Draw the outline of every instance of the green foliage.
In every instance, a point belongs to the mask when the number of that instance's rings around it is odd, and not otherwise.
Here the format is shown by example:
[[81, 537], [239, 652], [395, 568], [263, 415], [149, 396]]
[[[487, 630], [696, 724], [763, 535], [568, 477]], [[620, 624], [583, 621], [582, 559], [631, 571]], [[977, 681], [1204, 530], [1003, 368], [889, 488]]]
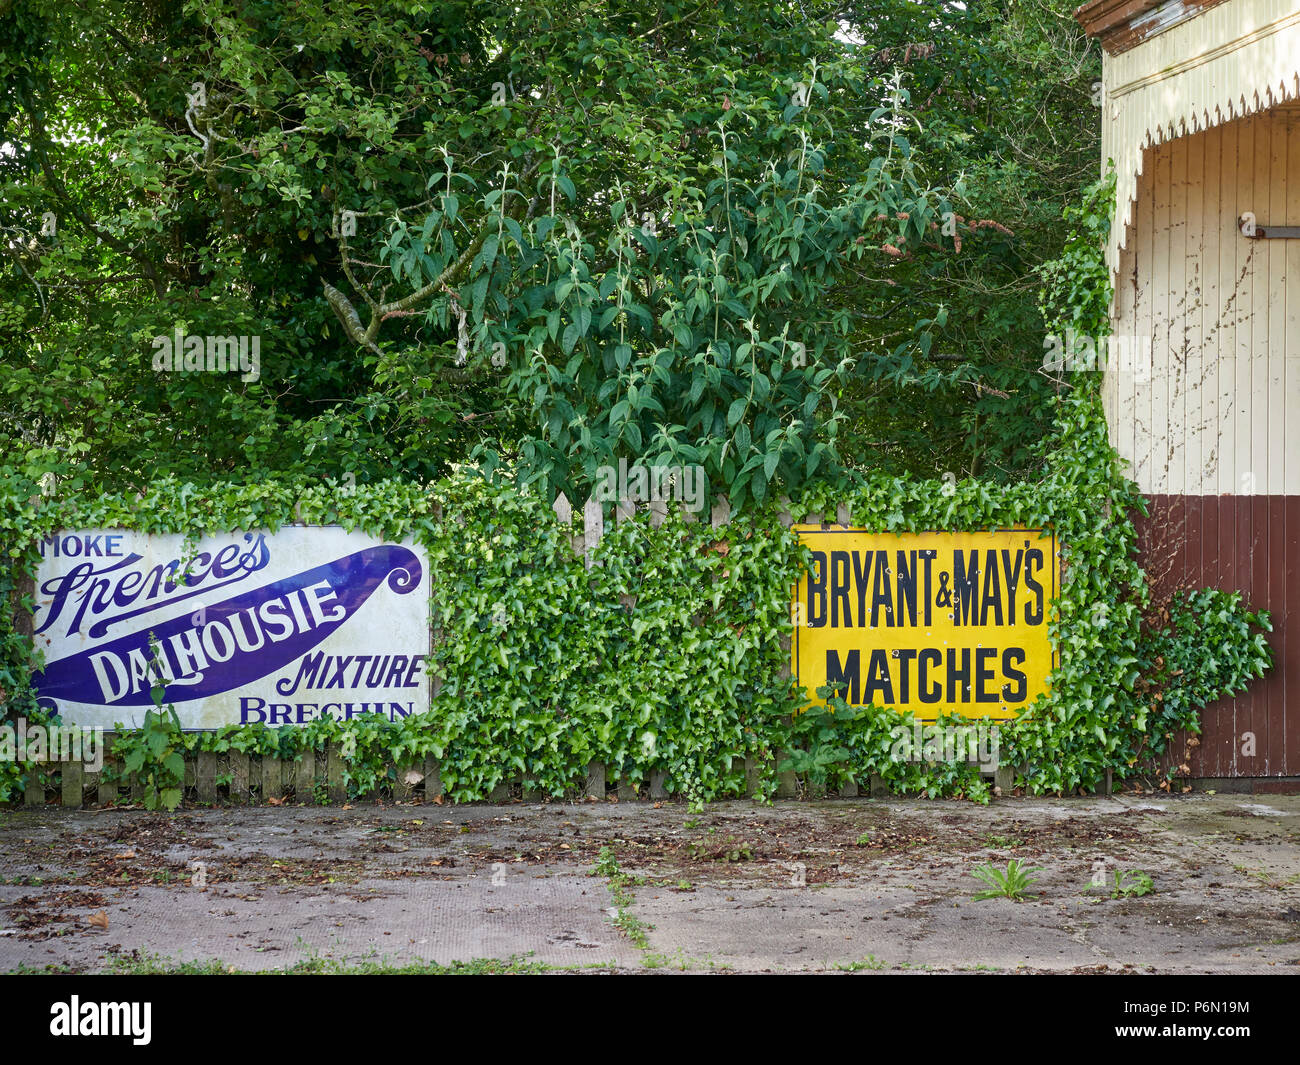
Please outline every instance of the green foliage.
[[1076, 0], [954, 5], [946, 0], [872, 0], [851, 4], [839, 15], [864, 40], [858, 49], [866, 69], [889, 79], [897, 74], [909, 95], [906, 110], [926, 184], [946, 190], [953, 216], [918, 245], [885, 262], [869, 264], [836, 289], [832, 299], [851, 317], [858, 352], [853, 381], [839, 401], [851, 414], [837, 436], [837, 447], [849, 466], [891, 475], [936, 476], [948, 471], [1003, 482], [1036, 475], [1038, 443], [1053, 433], [1055, 387], [1040, 369], [1045, 325], [1039, 310], [1037, 265], [1059, 256], [1068, 235], [1060, 214], [1096, 176], [1099, 126], [1093, 83], [1101, 77], [1101, 48], [1084, 34], [1073, 14]]
[[[878, 774], [898, 790], [987, 800], [988, 789], [971, 765], [898, 761], [890, 756], [890, 730], [912, 722], [888, 708], [850, 708], [832, 694], [829, 709], [794, 713], [806, 700], [780, 677], [788, 658], [779, 638], [790, 633], [789, 594], [809, 556], [782, 522], [770, 494], [734, 511], [730, 525], [716, 529], [673, 512], [657, 530], [644, 521], [610, 523], [588, 569], [571, 548], [576, 528], [560, 524], [543, 493], [461, 473], [427, 484], [396, 480], [346, 485], [271, 478], [203, 487], [171, 475], [134, 490], [95, 494], [69, 480], [62, 491], [41, 493], [44, 451], [35, 448], [0, 467], [0, 537], [9, 558], [0, 579], [12, 595], [20, 575], [34, 573], [40, 539], [61, 528], [128, 528], [188, 535], [223, 529], [278, 528], [289, 520], [337, 524], [392, 539], [411, 536], [428, 550], [436, 637], [430, 667], [445, 679], [430, 715], [392, 723], [369, 718], [274, 730], [252, 725], [179, 738], [159, 713], [133, 743], [142, 767], [180, 749], [241, 750], [289, 758], [334, 742], [347, 746], [347, 783], [355, 793], [386, 784], [397, 765], [438, 757], [447, 795], [457, 801], [485, 798], [500, 781], [521, 773], [552, 796], [578, 790], [592, 760], [629, 783], [666, 769], [669, 788], [696, 803], [744, 792], [746, 757], [765, 767], [759, 794], [775, 790], [774, 752], [789, 751], [786, 764], [821, 784]], [[1267, 614], [1247, 610], [1236, 596], [1209, 590], [1174, 599], [1167, 627], [1153, 631], [1142, 620], [1151, 605], [1130, 516], [1145, 506], [1111, 448], [1093, 375], [1079, 374], [1079, 385], [1055, 399], [1056, 432], [1037, 452], [1041, 470], [1019, 482], [917, 480], [883, 475], [806, 480], [790, 509], [799, 515], [847, 506], [854, 525], [876, 532], [1048, 527], [1061, 545], [1064, 577], [1047, 622], [1059, 659], [1043, 694], [1015, 722], [999, 722], [1001, 763], [1022, 767], [1016, 785], [1038, 794], [1093, 788], [1109, 769], [1120, 779], [1145, 770], [1176, 728], [1195, 728], [1198, 708], [1236, 690], [1268, 667]], [[1098, 192], [1075, 218], [1069, 266], [1046, 271], [1061, 280], [1044, 305], [1048, 320], [1092, 326], [1103, 302], [1098, 270], [1104, 201]], [[25, 681], [34, 653], [9, 614], [0, 625], [0, 672], [7, 715], [35, 707]], [[160, 802], [178, 777], [153, 773]]]
[[1003, 897], [1018, 901], [1022, 900], [1025, 892], [1038, 878], [1032, 874], [1042, 871], [1038, 867], [1030, 868], [1023, 866], [1015, 859], [1010, 859], [1007, 864], [1005, 870], [999, 870], [990, 863], [986, 863], [973, 870], [971, 875], [982, 882], [989, 885], [989, 890], [979, 892], [971, 897], [976, 901], [981, 901], [993, 898]]
[[1154, 885], [1153, 878], [1141, 870], [1116, 870], [1113, 874], [1113, 880], [1110, 895], [1111, 899], [1119, 899], [1131, 897], [1142, 897], [1152, 892]]
[[[571, 548], [575, 527], [564, 527], [537, 493], [458, 476], [426, 488], [393, 482], [358, 487], [348, 495], [267, 482], [218, 492], [164, 479], [147, 493], [54, 500], [17, 517], [11, 541], [30, 568], [38, 536], [58, 527], [133, 527], [186, 533], [225, 528], [277, 528], [294, 515], [390, 537], [415, 536], [429, 552], [436, 642], [430, 666], [445, 679], [428, 718], [322, 720], [300, 727], [233, 726], [176, 740], [186, 748], [295, 756], [333, 742], [348, 745], [347, 783], [353, 794], [388, 784], [396, 766], [438, 757], [447, 794], [455, 801], [485, 798], [499, 782], [520, 773], [554, 796], [580, 790], [590, 761], [601, 761], [617, 778], [638, 783], [665, 769], [670, 789], [696, 802], [744, 793], [747, 756], [766, 766], [759, 793], [773, 793], [775, 751], [789, 751], [788, 764], [817, 783], [880, 775], [896, 790], [985, 801], [989, 792], [975, 765], [894, 760], [890, 730], [912, 722], [889, 708], [850, 708], [832, 694], [829, 708], [795, 714], [802, 700], [779, 676], [788, 659], [779, 638], [790, 631], [789, 594], [808, 555], [771, 507], [743, 509], [718, 530], [672, 513], [659, 530], [642, 521], [610, 524], [588, 570]], [[1002, 485], [868, 478], [850, 489], [810, 488], [795, 507], [800, 513], [848, 504], [854, 523], [873, 531], [1053, 527], [1066, 560], [1063, 583], [1049, 616], [1049, 632], [1061, 655], [1049, 689], [1017, 722], [998, 722], [1002, 763], [1024, 767], [1016, 783], [1037, 794], [1092, 788], [1109, 768], [1121, 779], [1142, 770], [1175, 727], [1193, 726], [1198, 708], [1262, 672], [1268, 651], [1256, 629], [1268, 621], [1221, 592], [1177, 600], [1169, 629], [1153, 638], [1140, 621], [1148, 599], [1128, 512], [1142, 504], [1133, 486], [1120, 478], [1095, 395], [1078, 388], [1061, 400], [1062, 439], [1036, 484]], [[7, 667], [16, 675], [29, 660], [30, 644], [18, 641], [23, 658]]]
[[170, 704], [165, 710], [161, 707], [166, 685], [156, 682], [151, 691], [155, 708], [146, 712], [143, 723], [139, 729], [118, 731], [113, 753], [123, 759], [123, 773], [134, 777], [144, 784], [143, 804], [150, 810], [175, 810], [182, 802], [184, 783], [184, 739], [176, 712]]
[[[921, 178], [925, 138], [903, 115], [909, 96], [867, 52], [848, 45], [832, 19], [783, 3], [624, 5], [577, 0], [412, 5], [401, 0], [282, 5], [106, 0], [91, 7], [27, 0], [0, 13], [0, 117], [8, 150], [1, 159], [0, 442], [17, 464], [67, 480], [69, 489], [146, 485], [158, 450], [181, 480], [203, 483], [231, 475], [433, 479], [473, 452], [553, 487], [585, 488], [599, 464], [621, 456], [699, 464], [736, 505], [834, 468], [838, 395], [849, 375], [851, 313], [829, 296], [848, 274], [917, 245], [949, 202]], [[153, 337], [259, 336], [262, 360], [258, 375], [154, 372]]]
[[1109, 334], [1109, 313], [1113, 294], [1109, 270], [1099, 250], [1104, 246], [1109, 230], [1109, 220], [1115, 193], [1115, 174], [1112, 165], [1106, 176], [1085, 188], [1080, 203], [1068, 205], [1063, 212], [1063, 220], [1070, 224], [1069, 234], [1059, 257], [1043, 264], [1037, 269], [1043, 285], [1039, 298], [1039, 308], [1048, 331], [1060, 335], [1070, 328], [1077, 334], [1098, 337]]
[[1159, 703], [1154, 729], [1158, 734], [1185, 727], [1198, 732], [1197, 711], [1209, 701], [1242, 692], [1250, 679], [1261, 677], [1272, 666], [1273, 654], [1262, 633], [1273, 630], [1267, 612], [1246, 609], [1240, 593], [1211, 589], [1176, 592], [1169, 606], [1169, 622], [1150, 636], [1146, 644], [1147, 662], [1142, 681], [1152, 700]]

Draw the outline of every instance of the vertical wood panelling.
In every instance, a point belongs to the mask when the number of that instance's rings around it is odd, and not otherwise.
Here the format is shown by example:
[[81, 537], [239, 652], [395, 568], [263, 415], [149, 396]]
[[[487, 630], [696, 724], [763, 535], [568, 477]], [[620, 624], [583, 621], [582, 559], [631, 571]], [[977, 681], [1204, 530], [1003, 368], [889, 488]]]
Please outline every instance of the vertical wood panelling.
[[1300, 419], [1300, 298], [1300, 243], [1293, 240], [1249, 240], [1240, 234], [1235, 219], [1249, 210], [1259, 223], [1300, 224], [1300, 130], [1293, 119], [1264, 115], [1163, 145], [1150, 153], [1115, 301], [1113, 327], [1118, 338], [1153, 337], [1153, 367], [1149, 381], [1122, 371], [1108, 376], [1106, 387], [1113, 440], [1142, 490], [1152, 494], [1300, 494], [1300, 460], [1288, 460], [1288, 443]]
[[[1282, 490], [1287, 496], [1300, 496], [1300, 446], [1294, 444], [1300, 432], [1300, 240], [1284, 241], [1286, 250], [1285, 321], [1285, 334], [1288, 339], [1283, 355], [1285, 380], [1284, 388], [1289, 447], [1284, 448], [1284, 468]], [[1300, 224], [1300, 118], [1293, 115], [1286, 119], [1287, 154], [1288, 158], [1285, 219], [1294, 224]]]
[[1236, 355], [1235, 350], [1235, 332], [1231, 320], [1236, 303], [1237, 252], [1240, 242], [1236, 227], [1238, 206], [1235, 200], [1236, 162], [1240, 136], [1239, 123], [1230, 123], [1220, 128], [1221, 164], [1219, 300], [1215, 309], [1216, 323], [1214, 343], [1217, 355], [1219, 391], [1219, 492], [1229, 494], [1238, 492], [1235, 438]]
[[1154, 226], [1151, 262], [1152, 276], [1151, 286], [1155, 367], [1147, 387], [1149, 393], [1147, 431], [1139, 443], [1140, 458], [1138, 483], [1154, 494], [1167, 494], [1167, 448], [1170, 396], [1170, 307], [1172, 300], [1169, 283], [1171, 246], [1171, 153], [1163, 148], [1152, 154], [1152, 209]]
[[1284, 497], [1286, 521], [1284, 534], [1285, 552], [1284, 594], [1288, 613], [1287, 621], [1295, 621], [1289, 632], [1284, 629], [1281, 633], [1281, 653], [1277, 664], [1280, 673], [1275, 682], [1282, 684], [1284, 706], [1290, 698], [1290, 713], [1284, 716], [1282, 724], [1282, 748], [1284, 760], [1281, 772], [1290, 775], [1300, 775], [1300, 713], [1294, 707], [1300, 687], [1300, 585], [1300, 496], [1292, 495]]
[[[1202, 711], [1199, 745], [1190, 752], [1191, 775], [1197, 777], [1300, 776], [1300, 746], [1296, 743], [1294, 710], [1289, 715], [1286, 698], [1288, 673], [1295, 677], [1300, 669], [1300, 619], [1292, 619], [1300, 589], [1300, 569], [1294, 561], [1300, 551], [1300, 496], [1150, 497], [1150, 518], [1138, 522], [1144, 559], [1165, 539], [1178, 533], [1177, 505], [1201, 509], [1204, 527], [1245, 527], [1257, 532], [1247, 539], [1230, 538], [1220, 543], [1217, 557], [1204, 551], [1202, 571], [1188, 570], [1181, 583], [1192, 587], [1215, 586], [1240, 591], [1253, 606], [1267, 606], [1272, 612], [1273, 632], [1266, 637], [1274, 653], [1274, 667], [1263, 679], [1253, 680], [1243, 694], [1213, 704]], [[1268, 559], [1270, 587], [1262, 589], [1257, 583], [1259, 530], [1264, 530], [1268, 544], [1283, 542], [1283, 565], [1280, 574]], [[1185, 736], [1177, 736], [1163, 763], [1177, 765], [1183, 760]], [[1255, 755], [1242, 752], [1250, 735], [1254, 737]], [[1169, 591], [1163, 583], [1156, 594]]]
[[1117, 221], [1107, 246], [1107, 261], [1118, 270], [1121, 249], [1134, 232], [1127, 227], [1140, 200], [1136, 178], [1146, 163], [1142, 150], [1152, 143], [1196, 131], [1203, 126], [1241, 119], [1244, 107], [1254, 112], [1300, 96], [1300, 76], [1295, 59], [1300, 53], [1300, 13], [1293, 0], [1227, 0], [1213, 9], [1148, 39], [1122, 53], [1104, 57], [1103, 76], [1106, 104], [1103, 110], [1101, 159], [1114, 159], [1117, 173], [1116, 201]]
[[1168, 208], [1168, 284], [1163, 286], [1166, 303], [1166, 331], [1164, 342], [1167, 361], [1163, 430], [1157, 437], [1157, 459], [1164, 472], [1163, 491], [1180, 497], [1187, 492], [1186, 461], [1188, 449], [1187, 428], [1187, 379], [1186, 372], [1189, 287], [1188, 283], [1188, 231], [1192, 216], [1188, 183], [1188, 138], [1183, 137], [1171, 142], [1169, 153], [1169, 185], [1166, 201]]
[[1224, 226], [1221, 202], [1222, 130], [1216, 127], [1202, 136], [1205, 158], [1201, 213], [1201, 324], [1200, 381], [1203, 488], [1206, 492], [1223, 491], [1218, 486], [1222, 458], [1219, 443], [1219, 356], [1216, 335], [1220, 303], [1220, 282], [1219, 271], [1221, 236]]
[[[1109, 382], [1114, 441], [1150, 502], [1151, 517], [1142, 524], [1141, 547], [1158, 601], [1176, 589], [1213, 586], [1240, 591], [1250, 607], [1271, 611], [1275, 670], [1239, 696], [1205, 709], [1199, 746], [1189, 752], [1193, 776], [1300, 776], [1300, 710], [1288, 707], [1288, 672], [1300, 673], [1300, 609], [1300, 241], [1248, 240], [1238, 231], [1237, 218], [1250, 211], [1260, 225], [1300, 225], [1300, 132], [1295, 113], [1263, 113], [1166, 142], [1146, 152], [1113, 311], [1116, 336], [1153, 336], [1152, 379]], [[1180, 737], [1168, 754], [1181, 764], [1186, 750]], [[1255, 756], [1242, 753], [1247, 734], [1254, 734]]]
[[[1183, 493], [1195, 493], [1206, 475], [1207, 430], [1204, 411], [1202, 315], [1205, 283], [1205, 259], [1204, 254], [1206, 223], [1205, 183], [1206, 137], [1185, 138], [1187, 157], [1186, 185], [1182, 197], [1187, 206], [1186, 223], [1184, 237], [1186, 273], [1184, 293], [1182, 360], [1183, 366], [1183, 414], [1186, 442], [1181, 468]], [[1199, 566], [1200, 529], [1198, 512], [1196, 530], [1189, 529], [1189, 535], [1195, 535], [1196, 562]], [[1212, 215], [1218, 211], [1212, 203], [1208, 208]], [[1189, 539], [1189, 554], [1194, 545]]]

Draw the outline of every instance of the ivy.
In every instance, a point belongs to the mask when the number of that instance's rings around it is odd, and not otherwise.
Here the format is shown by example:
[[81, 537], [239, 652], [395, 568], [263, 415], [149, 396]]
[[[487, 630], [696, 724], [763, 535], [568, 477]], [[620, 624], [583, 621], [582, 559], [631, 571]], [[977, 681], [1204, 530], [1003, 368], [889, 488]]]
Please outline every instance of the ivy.
[[[243, 751], [292, 758], [337, 742], [348, 760], [346, 782], [358, 794], [386, 785], [401, 765], [437, 757], [446, 793], [456, 801], [480, 799], [517, 774], [552, 796], [577, 790], [594, 760], [621, 781], [640, 782], [663, 770], [670, 789], [696, 803], [743, 793], [748, 757], [766, 767], [759, 794], [771, 795], [778, 767], [794, 768], [816, 783], [878, 775], [896, 790], [988, 800], [988, 789], [970, 764], [896, 761], [890, 755], [891, 730], [912, 720], [890, 708], [849, 707], [831, 692], [828, 707], [799, 712], [808, 697], [785, 679], [790, 591], [810, 559], [773, 500], [739, 509], [721, 529], [672, 511], [658, 529], [643, 519], [610, 526], [588, 564], [572, 548], [577, 528], [561, 523], [538, 491], [463, 473], [427, 485], [397, 480], [351, 485], [278, 482], [200, 487], [170, 476], [135, 494], [42, 497], [32, 469], [0, 465], [0, 540], [7, 552], [0, 585], [10, 605], [0, 622], [0, 689], [5, 715], [42, 719], [26, 683], [35, 652], [17, 627], [19, 577], [35, 573], [40, 539], [62, 528], [127, 528], [196, 538], [204, 532], [332, 523], [388, 539], [413, 538], [428, 551], [434, 645], [429, 667], [444, 679], [430, 713], [401, 719], [318, 720], [302, 727], [235, 726], [177, 738], [166, 716], [153, 714], [140, 734], [119, 741], [164, 806], [174, 797], [177, 750]], [[1146, 772], [1177, 729], [1197, 730], [1199, 709], [1262, 675], [1271, 663], [1267, 613], [1247, 610], [1236, 593], [1189, 589], [1173, 599], [1165, 625], [1149, 624], [1150, 594], [1136, 554], [1135, 516], [1146, 506], [1109, 443], [1095, 375], [1084, 373], [1055, 400], [1058, 431], [1042, 449], [1040, 473], [1017, 483], [921, 481], [877, 476], [807, 484], [790, 509], [796, 516], [848, 506], [854, 525], [872, 532], [1050, 527], [1061, 545], [1062, 583], [1048, 616], [1049, 635], [1060, 657], [1044, 693], [1014, 722], [973, 721], [999, 727], [1001, 762], [1021, 767], [1016, 783], [1033, 793], [1065, 793]], [[1099, 260], [1103, 195], [1095, 191], [1078, 215], [1064, 262], [1046, 267], [1045, 321], [1099, 334], [1110, 280]], [[0, 798], [20, 789], [21, 766], [0, 765]]]
[[182, 802], [184, 783], [184, 740], [178, 717], [173, 707], [162, 708], [165, 685], [156, 683], [150, 692], [156, 708], [146, 711], [144, 724], [138, 730], [126, 730], [118, 734], [114, 746], [114, 753], [122, 758], [124, 774], [137, 778], [143, 785], [143, 803], [148, 810], [175, 810]]

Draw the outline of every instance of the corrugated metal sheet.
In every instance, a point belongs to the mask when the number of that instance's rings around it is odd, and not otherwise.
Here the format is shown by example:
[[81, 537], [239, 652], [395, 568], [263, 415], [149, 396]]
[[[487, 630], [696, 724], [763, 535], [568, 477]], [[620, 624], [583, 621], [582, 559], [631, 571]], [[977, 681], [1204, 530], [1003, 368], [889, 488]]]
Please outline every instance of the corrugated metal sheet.
[[1105, 61], [1103, 79], [1102, 160], [1113, 159], [1117, 170], [1116, 215], [1106, 258], [1113, 271], [1120, 268], [1120, 250], [1127, 244], [1138, 180], [1144, 169], [1144, 149], [1272, 107], [1279, 103], [1300, 98], [1300, 12], [1294, 0], [1227, 0]]

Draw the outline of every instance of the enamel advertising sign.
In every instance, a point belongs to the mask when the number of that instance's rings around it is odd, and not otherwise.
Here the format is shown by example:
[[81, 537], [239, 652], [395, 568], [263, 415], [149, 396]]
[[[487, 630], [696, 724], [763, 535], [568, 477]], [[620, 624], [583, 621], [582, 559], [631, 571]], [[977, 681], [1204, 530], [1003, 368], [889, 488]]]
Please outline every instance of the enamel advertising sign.
[[815, 700], [818, 687], [843, 685], [849, 705], [875, 705], [909, 711], [919, 720], [934, 720], [941, 713], [967, 717], [1014, 718], [1043, 692], [1055, 660], [1047, 629], [1048, 607], [1059, 591], [1059, 561], [1055, 537], [1045, 530], [1007, 529], [976, 533], [926, 532], [907, 534], [874, 534], [839, 526], [795, 525], [801, 541], [813, 550], [813, 569], [796, 585], [793, 605], [792, 672]]
[[336, 527], [286, 527], [276, 533], [246, 532], [207, 535], [187, 552], [182, 536], [103, 530], [60, 533], [44, 542], [36, 583], [35, 642], [45, 655], [45, 667], [32, 678], [42, 705], [81, 727], [139, 725], [153, 704], [150, 691], [157, 677], [167, 681], [163, 702], [173, 704], [185, 730], [213, 729], [230, 723], [304, 724], [321, 717], [345, 719], [372, 712], [393, 719], [428, 710], [428, 566], [420, 547], [407, 543], [390, 543]]

